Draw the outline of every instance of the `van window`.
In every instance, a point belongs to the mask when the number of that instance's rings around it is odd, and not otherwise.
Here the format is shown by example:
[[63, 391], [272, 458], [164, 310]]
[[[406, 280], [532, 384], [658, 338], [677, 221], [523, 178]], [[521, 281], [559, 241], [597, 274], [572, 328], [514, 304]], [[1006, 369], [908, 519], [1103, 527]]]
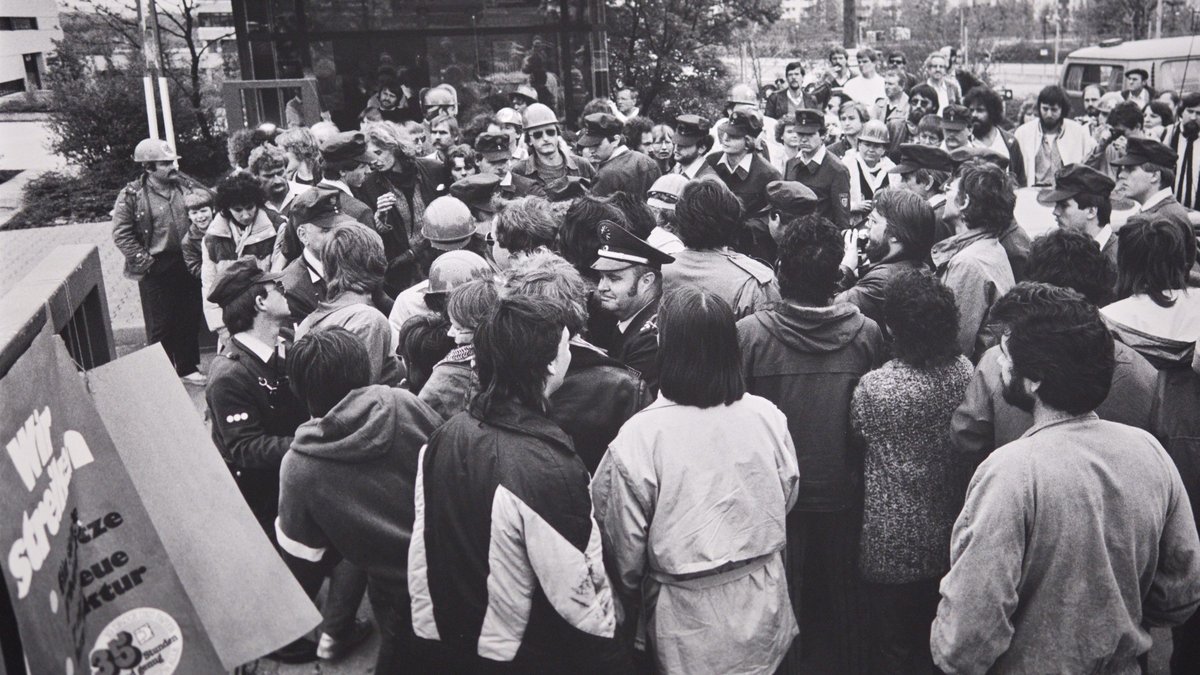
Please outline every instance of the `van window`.
[[[1065, 90], [1073, 92], [1080, 92], [1085, 86], [1097, 84], [1104, 86], [1107, 91], [1120, 91], [1124, 68], [1119, 66], [1104, 64], [1077, 63], [1067, 66], [1064, 81]], [[1192, 75], [1190, 71], [1188, 75], [1190, 81]]]
[[1200, 56], [1189, 60], [1179, 60], [1161, 63], [1155, 76], [1155, 89], [1160, 90], [1173, 90], [1177, 91], [1194, 90], [1200, 87]]

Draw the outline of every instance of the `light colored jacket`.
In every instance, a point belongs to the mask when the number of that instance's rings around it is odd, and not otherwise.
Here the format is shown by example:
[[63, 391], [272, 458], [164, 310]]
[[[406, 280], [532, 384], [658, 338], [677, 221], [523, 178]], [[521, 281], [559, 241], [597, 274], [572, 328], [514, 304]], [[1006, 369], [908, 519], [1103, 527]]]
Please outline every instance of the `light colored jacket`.
[[[224, 327], [221, 308], [207, 299], [219, 273], [223, 271], [226, 264], [248, 255], [253, 255], [262, 271], [270, 272], [273, 268], [272, 251], [275, 245], [277, 231], [265, 208], [259, 208], [254, 222], [247, 233], [240, 239], [233, 236], [231, 226], [227, 218], [218, 212], [205, 233], [201, 247], [201, 280], [204, 316], [210, 330], [215, 331]], [[263, 246], [254, 246], [264, 242]]]
[[[865, 199], [862, 187], [862, 175], [861, 156], [856, 149], [851, 148], [841, 160], [849, 172], [850, 178], [850, 203], [851, 209], [862, 203]], [[875, 193], [887, 187], [895, 187], [900, 185], [900, 175], [887, 172], [896, 165], [886, 156], [880, 159], [877, 168], [881, 171], [873, 179], [868, 175], [867, 180]]]
[[952, 535], [950, 572], [941, 580], [941, 602], [931, 632], [931, 648], [936, 666], [949, 673], [1140, 673], [1136, 659], [1152, 647], [1148, 626], [1175, 626], [1186, 620], [1200, 604], [1200, 540], [1180, 474], [1162, 446], [1147, 432], [1097, 418], [1090, 414], [1032, 427], [1022, 438], [995, 451], [976, 471]]
[[994, 302], [1012, 288], [1015, 283], [1010, 262], [1004, 248], [994, 236], [980, 230], [968, 230], [936, 244], [931, 253], [939, 278], [954, 292], [960, 316], [958, 342], [962, 354], [977, 362], [976, 353], [982, 354], [978, 340]]
[[767, 400], [747, 393], [738, 401], [705, 409], [677, 404], [662, 396], [627, 422], [610, 445], [591, 482], [594, 510], [606, 550], [615, 562], [614, 583], [630, 617], [638, 611], [638, 643], [653, 649], [662, 673], [773, 673], [798, 632], [788, 593], [782, 560], [786, 536], [786, 515], [795, 500], [799, 473], [785, 415]]
[[[1087, 128], [1071, 119], [1064, 119], [1062, 133], [1057, 140], [1057, 146], [1063, 165], [1083, 162], [1090, 154], [1095, 143]], [[1016, 129], [1014, 135], [1019, 145], [1024, 165], [1025, 186], [1032, 186], [1036, 179], [1035, 162], [1044, 136], [1040, 121], [1035, 119], [1023, 124]]]

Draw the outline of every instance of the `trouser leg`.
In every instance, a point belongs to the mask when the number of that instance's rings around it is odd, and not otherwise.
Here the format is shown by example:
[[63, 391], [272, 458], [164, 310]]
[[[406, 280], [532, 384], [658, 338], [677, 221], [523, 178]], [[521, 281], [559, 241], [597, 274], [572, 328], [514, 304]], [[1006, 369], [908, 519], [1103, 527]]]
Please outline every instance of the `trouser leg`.
[[323, 611], [322, 631], [336, 639], [344, 638], [352, 630], [357, 616], [357, 612], [367, 590], [367, 573], [362, 569], [343, 559], [334, 569], [330, 579], [330, 583]]

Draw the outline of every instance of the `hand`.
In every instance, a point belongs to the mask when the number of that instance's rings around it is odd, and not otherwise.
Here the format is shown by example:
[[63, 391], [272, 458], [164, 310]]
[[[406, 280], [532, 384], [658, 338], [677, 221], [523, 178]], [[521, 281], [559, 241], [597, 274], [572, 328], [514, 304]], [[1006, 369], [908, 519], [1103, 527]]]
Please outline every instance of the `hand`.
[[395, 194], [391, 192], [386, 192], [377, 199], [376, 206], [376, 213], [383, 213], [388, 211], [393, 208], [397, 201]]
[[852, 214], [863, 214], [871, 212], [873, 209], [873, 200], [865, 200], [852, 206], [851, 211]]
[[841, 266], [853, 271], [857, 269], [859, 261], [858, 249], [857, 245], [858, 239], [858, 230], [855, 228], [850, 228], [844, 231], [843, 235], [845, 250], [843, 258], [841, 262]]

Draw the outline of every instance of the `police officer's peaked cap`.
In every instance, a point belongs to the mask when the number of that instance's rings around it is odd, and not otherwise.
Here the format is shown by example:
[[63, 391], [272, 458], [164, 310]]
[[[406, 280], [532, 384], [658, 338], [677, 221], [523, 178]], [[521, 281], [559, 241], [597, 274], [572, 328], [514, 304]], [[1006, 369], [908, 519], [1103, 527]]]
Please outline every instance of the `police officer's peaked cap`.
[[736, 137], [749, 137], [753, 138], [757, 137], [762, 130], [763, 126], [763, 122], [761, 117], [756, 112], [747, 110], [737, 110], [732, 113], [723, 129], [726, 134]]
[[323, 229], [330, 229], [339, 224], [359, 222], [342, 213], [339, 206], [340, 192], [337, 188], [314, 187], [302, 193], [293, 200], [289, 215], [293, 223], [298, 226], [308, 224], [314, 225]]
[[207, 297], [208, 301], [223, 307], [238, 298], [255, 284], [276, 281], [283, 276], [282, 272], [264, 272], [259, 266], [255, 258], [247, 256], [231, 262], [224, 270], [219, 273], [213, 287]]
[[1174, 170], [1178, 157], [1177, 153], [1165, 144], [1151, 139], [1132, 137], [1128, 137], [1125, 155], [1119, 158], [1110, 161], [1110, 165], [1121, 166], [1135, 166], [1148, 163]]
[[591, 268], [600, 271], [614, 271], [624, 269], [633, 265], [643, 265], [658, 269], [664, 265], [672, 263], [675, 259], [613, 222], [608, 220], [599, 222], [598, 228], [601, 244], [598, 253], [599, 257]]
[[1051, 206], [1082, 194], [1088, 194], [1106, 197], [1110, 195], [1115, 186], [1115, 181], [1107, 175], [1085, 165], [1076, 163], [1065, 166], [1057, 171], [1053, 188], [1043, 190], [1038, 194], [1037, 201], [1042, 204]]
[[921, 169], [951, 172], [955, 166], [950, 154], [941, 148], [917, 143], [906, 143], [899, 146], [900, 159], [896, 166], [890, 169], [888, 173], [905, 174]]
[[506, 161], [512, 157], [511, 139], [507, 134], [500, 132], [486, 132], [479, 135], [476, 140], [474, 150], [490, 162]]
[[595, 147], [605, 140], [621, 133], [622, 123], [614, 116], [607, 113], [598, 112], [586, 116], [583, 121], [583, 128], [582, 133], [577, 142], [580, 147]]
[[675, 117], [674, 144], [686, 147], [696, 145], [700, 140], [709, 135], [711, 126], [708, 120], [698, 115], [686, 114]]
[[340, 132], [325, 139], [319, 146], [322, 157], [326, 165], [337, 170], [351, 170], [360, 165], [369, 163], [371, 158], [367, 151], [367, 142], [364, 134], [360, 132]]
[[493, 198], [501, 181], [500, 177], [490, 173], [484, 173], [467, 176], [453, 183], [450, 188], [450, 194], [458, 199], [472, 209], [486, 213], [494, 213]]

